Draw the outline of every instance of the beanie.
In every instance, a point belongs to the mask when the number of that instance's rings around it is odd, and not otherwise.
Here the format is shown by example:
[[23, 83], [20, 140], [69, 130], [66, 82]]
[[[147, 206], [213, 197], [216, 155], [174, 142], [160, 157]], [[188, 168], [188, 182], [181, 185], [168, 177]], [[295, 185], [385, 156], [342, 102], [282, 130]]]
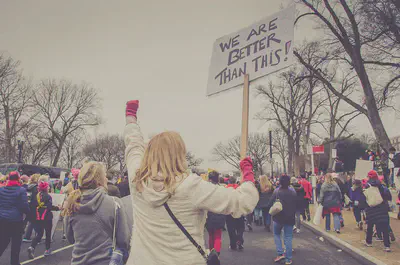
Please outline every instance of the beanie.
[[372, 170], [368, 172], [368, 178], [373, 179], [378, 179], [378, 175], [376, 171], [374, 170]]
[[20, 179], [20, 175], [19, 172], [15, 171], [13, 171], [9, 173], [9, 180], [13, 180], [18, 181]]
[[48, 191], [49, 185], [49, 183], [47, 182], [41, 181], [43, 182], [40, 182], [38, 186], [38, 190], [39, 192]]

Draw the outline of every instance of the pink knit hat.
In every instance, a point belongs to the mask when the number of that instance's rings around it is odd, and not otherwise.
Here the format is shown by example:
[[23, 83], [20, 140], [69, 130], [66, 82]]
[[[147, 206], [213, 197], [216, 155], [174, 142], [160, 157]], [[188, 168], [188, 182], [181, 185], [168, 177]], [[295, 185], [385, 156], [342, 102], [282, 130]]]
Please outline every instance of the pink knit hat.
[[71, 169], [71, 173], [75, 179], [79, 179], [78, 178], [80, 171], [79, 169], [73, 168]]
[[41, 181], [43, 182], [40, 182], [38, 186], [38, 190], [39, 192], [48, 191], [49, 185], [49, 183], [47, 182]]

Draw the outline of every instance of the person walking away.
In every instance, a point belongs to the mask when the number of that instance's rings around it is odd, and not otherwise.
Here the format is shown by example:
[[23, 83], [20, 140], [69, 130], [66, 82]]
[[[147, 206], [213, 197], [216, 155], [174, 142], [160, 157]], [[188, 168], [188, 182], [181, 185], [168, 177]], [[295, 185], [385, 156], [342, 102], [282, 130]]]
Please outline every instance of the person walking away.
[[326, 173], [325, 180], [321, 187], [320, 195], [319, 200], [323, 207], [324, 207], [323, 211], [323, 215], [326, 220], [326, 230], [328, 233], [331, 229], [331, 214], [333, 215], [334, 227], [335, 232], [339, 234], [340, 232], [340, 220], [341, 208], [342, 198], [340, 189], [338, 185], [333, 178], [332, 173]]
[[14, 171], [9, 173], [8, 182], [7, 180], [6, 186], [0, 188], [0, 257], [1, 257], [11, 241], [11, 265], [20, 265], [19, 258], [22, 240], [23, 228], [23, 215], [29, 213], [29, 207], [26, 189], [21, 187], [19, 172]]
[[389, 252], [391, 251], [390, 247], [389, 230], [389, 208], [388, 201], [391, 201], [391, 194], [389, 190], [379, 181], [377, 171], [371, 170], [368, 174], [368, 184], [366, 189], [373, 187], [378, 188], [379, 193], [383, 200], [379, 205], [373, 206], [368, 205], [366, 209], [366, 215], [368, 224], [367, 227], [366, 241], [365, 244], [368, 248], [372, 246], [372, 241], [373, 229], [374, 225], [376, 226], [377, 234], [382, 234], [385, 248], [384, 251]]
[[21, 185], [26, 191], [28, 188], [29, 182], [30, 180], [28, 176], [26, 175], [22, 175], [20, 178], [22, 185]]
[[29, 213], [26, 217], [28, 221], [28, 223], [26, 227], [26, 230], [24, 235], [23, 242], [30, 243], [32, 242], [31, 238], [33, 230], [34, 230], [34, 225], [33, 225], [36, 219], [37, 196], [38, 192], [38, 181], [40, 177], [40, 174], [33, 174], [30, 179], [30, 180], [27, 191], [29, 205], [29, 209], [30, 209]]
[[[127, 265], [174, 265], [179, 264], [206, 265], [205, 257], [198, 251], [204, 248], [204, 229], [208, 210], [217, 214], [231, 215], [236, 218], [246, 215], [253, 211], [259, 199], [258, 192], [254, 184], [254, 174], [252, 170], [252, 162], [250, 158], [243, 159], [240, 163], [242, 175], [241, 185], [235, 189], [222, 187], [205, 181], [197, 175], [189, 172], [186, 157], [187, 151], [183, 140], [177, 132], [164, 132], [155, 136], [145, 145], [142, 133], [137, 123], [137, 117], [138, 101], [129, 101], [126, 107], [126, 125], [124, 135], [126, 150], [126, 157], [134, 214], [134, 225], [131, 250]], [[172, 218], [173, 215], [197, 243], [199, 247], [194, 246]]]
[[311, 217], [310, 212], [309, 205], [312, 199], [312, 194], [313, 190], [312, 185], [307, 179], [305, 174], [301, 174], [301, 179], [299, 183], [303, 186], [305, 194], [304, 199], [305, 210], [302, 214], [303, 216], [303, 220], [311, 221]]
[[305, 209], [305, 202], [304, 198], [305, 196], [305, 192], [303, 187], [294, 176], [291, 179], [291, 184], [294, 189], [296, 192], [297, 199], [296, 201], [296, 205], [295, 222], [294, 231], [298, 234], [300, 233], [301, 225], [301, 214], [304, 213]]
[[112, 176], [110, 175], [108, 176], [107, 177], [108, 181], [107, 182], [107, 189], [108, 195], [114, 197], [121, 198], [120, 190], [118, 188], [115, 184], [111, 182], [112, 178]]
[[[295, 222], [296, 205], [297, 197], [296, 193], [293, 189], [289, 188], [290, 184], [290, 177], [285, 175], [280, 177], [279, 184], [280, 182], [280, 187], [274, 191], [269, 203], [268, 207], [272, 207], [274, 203], [278, 200], [282, 203], [282, 211], [277, 214], [273, 216], [274, 226], [273, 230], [274, 234], [274, 239], [276, 247], [277, 254], [278, 254], [274, 261], [279, 262], [282, 260], [286, 260], [284, 264], [288, 265], [292, 264], [292, 251], [293, 229]], [[283, 229], [283, 236], [286, 253], [286, 255], [282, 246], [281, 233]]]
[[52, 198], [49, 193], [49, 182], [41, 181], [38, 186], [37, 203], [38, 205], [35, 212], [36, 216], [36, 219], [34, 223], [34, 228], [37, 233], [35, 237], [32, 241], [31, 245], [28, 249], [28, 257], [32, 260], [35, 256], [35, 249], [37, 245], [41, 240], [44, 233], [46, 234], [45, 245], [46, 249], [44, 255], [45, 256], [51, 255], [51, 249], [50, 251], [51, 243], [51, 236], [53, 216], [52, 211], [58, 211], [60, 210], [58, 206], [53, 206], [52, 202]]
[[[206, 226], [209, 236], [209, 248], [211, 252], [214, 249], [220, 256], [222, 241], [222, 231], [225, 225], [225, 215], [213, 213], [214, 212], [209, 211], [208, 214], [206, 222]], [[219, 185], [219, 173], [215, 171], [213, 171], [208, 174], [208, 178], [211, 183], [215, 185]]]
[[[345, 204], [345, 195], [348, 193], [347, 186], [344, 182], [344, 180], [336, 173], [332, 173], [333, 178], [339, 187], [341, 194], [341, 212]], [[344, 226], [344, 219], [341, 213], [339, 216], [340, 224], [343, 229]], [[341, 172], [340, 174], [342, 174]]]
[[[116, 243], [116, 248], [125, 258], [129, 249], [129, 242], [131, 235], [125, 208], [123, 202], [118, 198], [109, 196], [106, 191], [107, 187], [107, 181], [105, 168], [100, 162], [89, 162], [84, 164], [78, 176], [79, 188], [73, 191], [68, 197], [62, 213], [64, 217], [64, 228], [68, 242], [74, 245], [72, 253], [71, 265], [108, 265], [111, 260], [111, 254], [113, 251], [113, 238]], [[113, 237], [113, 233], [115, 226], [115, 237]], [[154, 223], [159, 220], [153, 219]]]
[[[245, 223], [244, 216], [241, 216], [236, 218], [231, 215], [227, 215], [226, 218], [226, 222], [228, 233], [230, 240], [230, 249], [233, 251], [240, 250], [240, 251], [244, 249], [244, 239], [243, 235], [245, 230]], [[231, 176], [229, 179], [228, 183], [230, 183], [225, 187], [228, 188], [232, 189], [236, 189], [240, 186], [239, 185], [235, 183], [237, 182], [235, 177]]]
[[363, 228], [362, 214], [367, 206], [365, 196], [363, 192], [362, 184], [361, 180], [354, 180], [354, 183], [349, 193], [351, 195], [349, 196], [353, 207], [353, 212], [357, 225], [357, 226], [362, 232]]
[[267, 232], [271, 232], [271, 227], [270, 229], [271, 223], [271, 216], [269, 213], [270, 208], [268, 206], [274, 190], [272, 184], [268, 178], [267, 176], [263, 175], [264, 176], [260, 176], [260, 187], [259, 196], [260, 198], [258, 203], [257, 206], [258, 207], [262, 209], [263, 218], [265, 229]]
[[126, 173], [118, 186], [117, 186], [120, 192], [121, 199], [122, 198], [130, 195], [129, 185], [129, 181]]

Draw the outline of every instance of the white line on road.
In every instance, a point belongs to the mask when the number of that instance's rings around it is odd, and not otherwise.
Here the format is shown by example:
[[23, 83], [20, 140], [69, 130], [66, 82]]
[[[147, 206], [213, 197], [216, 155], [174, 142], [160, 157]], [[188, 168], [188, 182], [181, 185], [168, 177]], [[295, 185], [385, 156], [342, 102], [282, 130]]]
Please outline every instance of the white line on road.
[[[21, 265], [27, 264], [37, 260], [41, 259], [45, 257], [46, 256], [42, 255], [37, 257], [36, 257], [33, 259], [22, 262], [21, 261]], [[66, 246], [62, 248], [52, 251], [52, 254], [58, 253], [59, 252], [70, 248], [74, 246], [75, 245], [70, 245]]]

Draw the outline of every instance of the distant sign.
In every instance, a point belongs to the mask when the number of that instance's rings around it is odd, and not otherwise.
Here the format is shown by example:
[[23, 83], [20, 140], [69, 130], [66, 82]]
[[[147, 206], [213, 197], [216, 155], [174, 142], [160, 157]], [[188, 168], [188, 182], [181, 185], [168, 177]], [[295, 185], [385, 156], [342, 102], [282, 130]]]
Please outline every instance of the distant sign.
[[211, 95], [242, 84], [244, 79], [244, 74], [249, 74], [250, 81], [277, 71], [291, 65], [293, 61], [293, 54], [292, 49], [293, 45], [294, 33], [295, 6], [293, 5], [250, 26], [216, 40], [214, 44], [210, 67], [207, 91], [207, 95]]
[[324, 154], [324, 145], [320, 145], [322, 146], [313, 146], [313, 153], [316, 154]]

